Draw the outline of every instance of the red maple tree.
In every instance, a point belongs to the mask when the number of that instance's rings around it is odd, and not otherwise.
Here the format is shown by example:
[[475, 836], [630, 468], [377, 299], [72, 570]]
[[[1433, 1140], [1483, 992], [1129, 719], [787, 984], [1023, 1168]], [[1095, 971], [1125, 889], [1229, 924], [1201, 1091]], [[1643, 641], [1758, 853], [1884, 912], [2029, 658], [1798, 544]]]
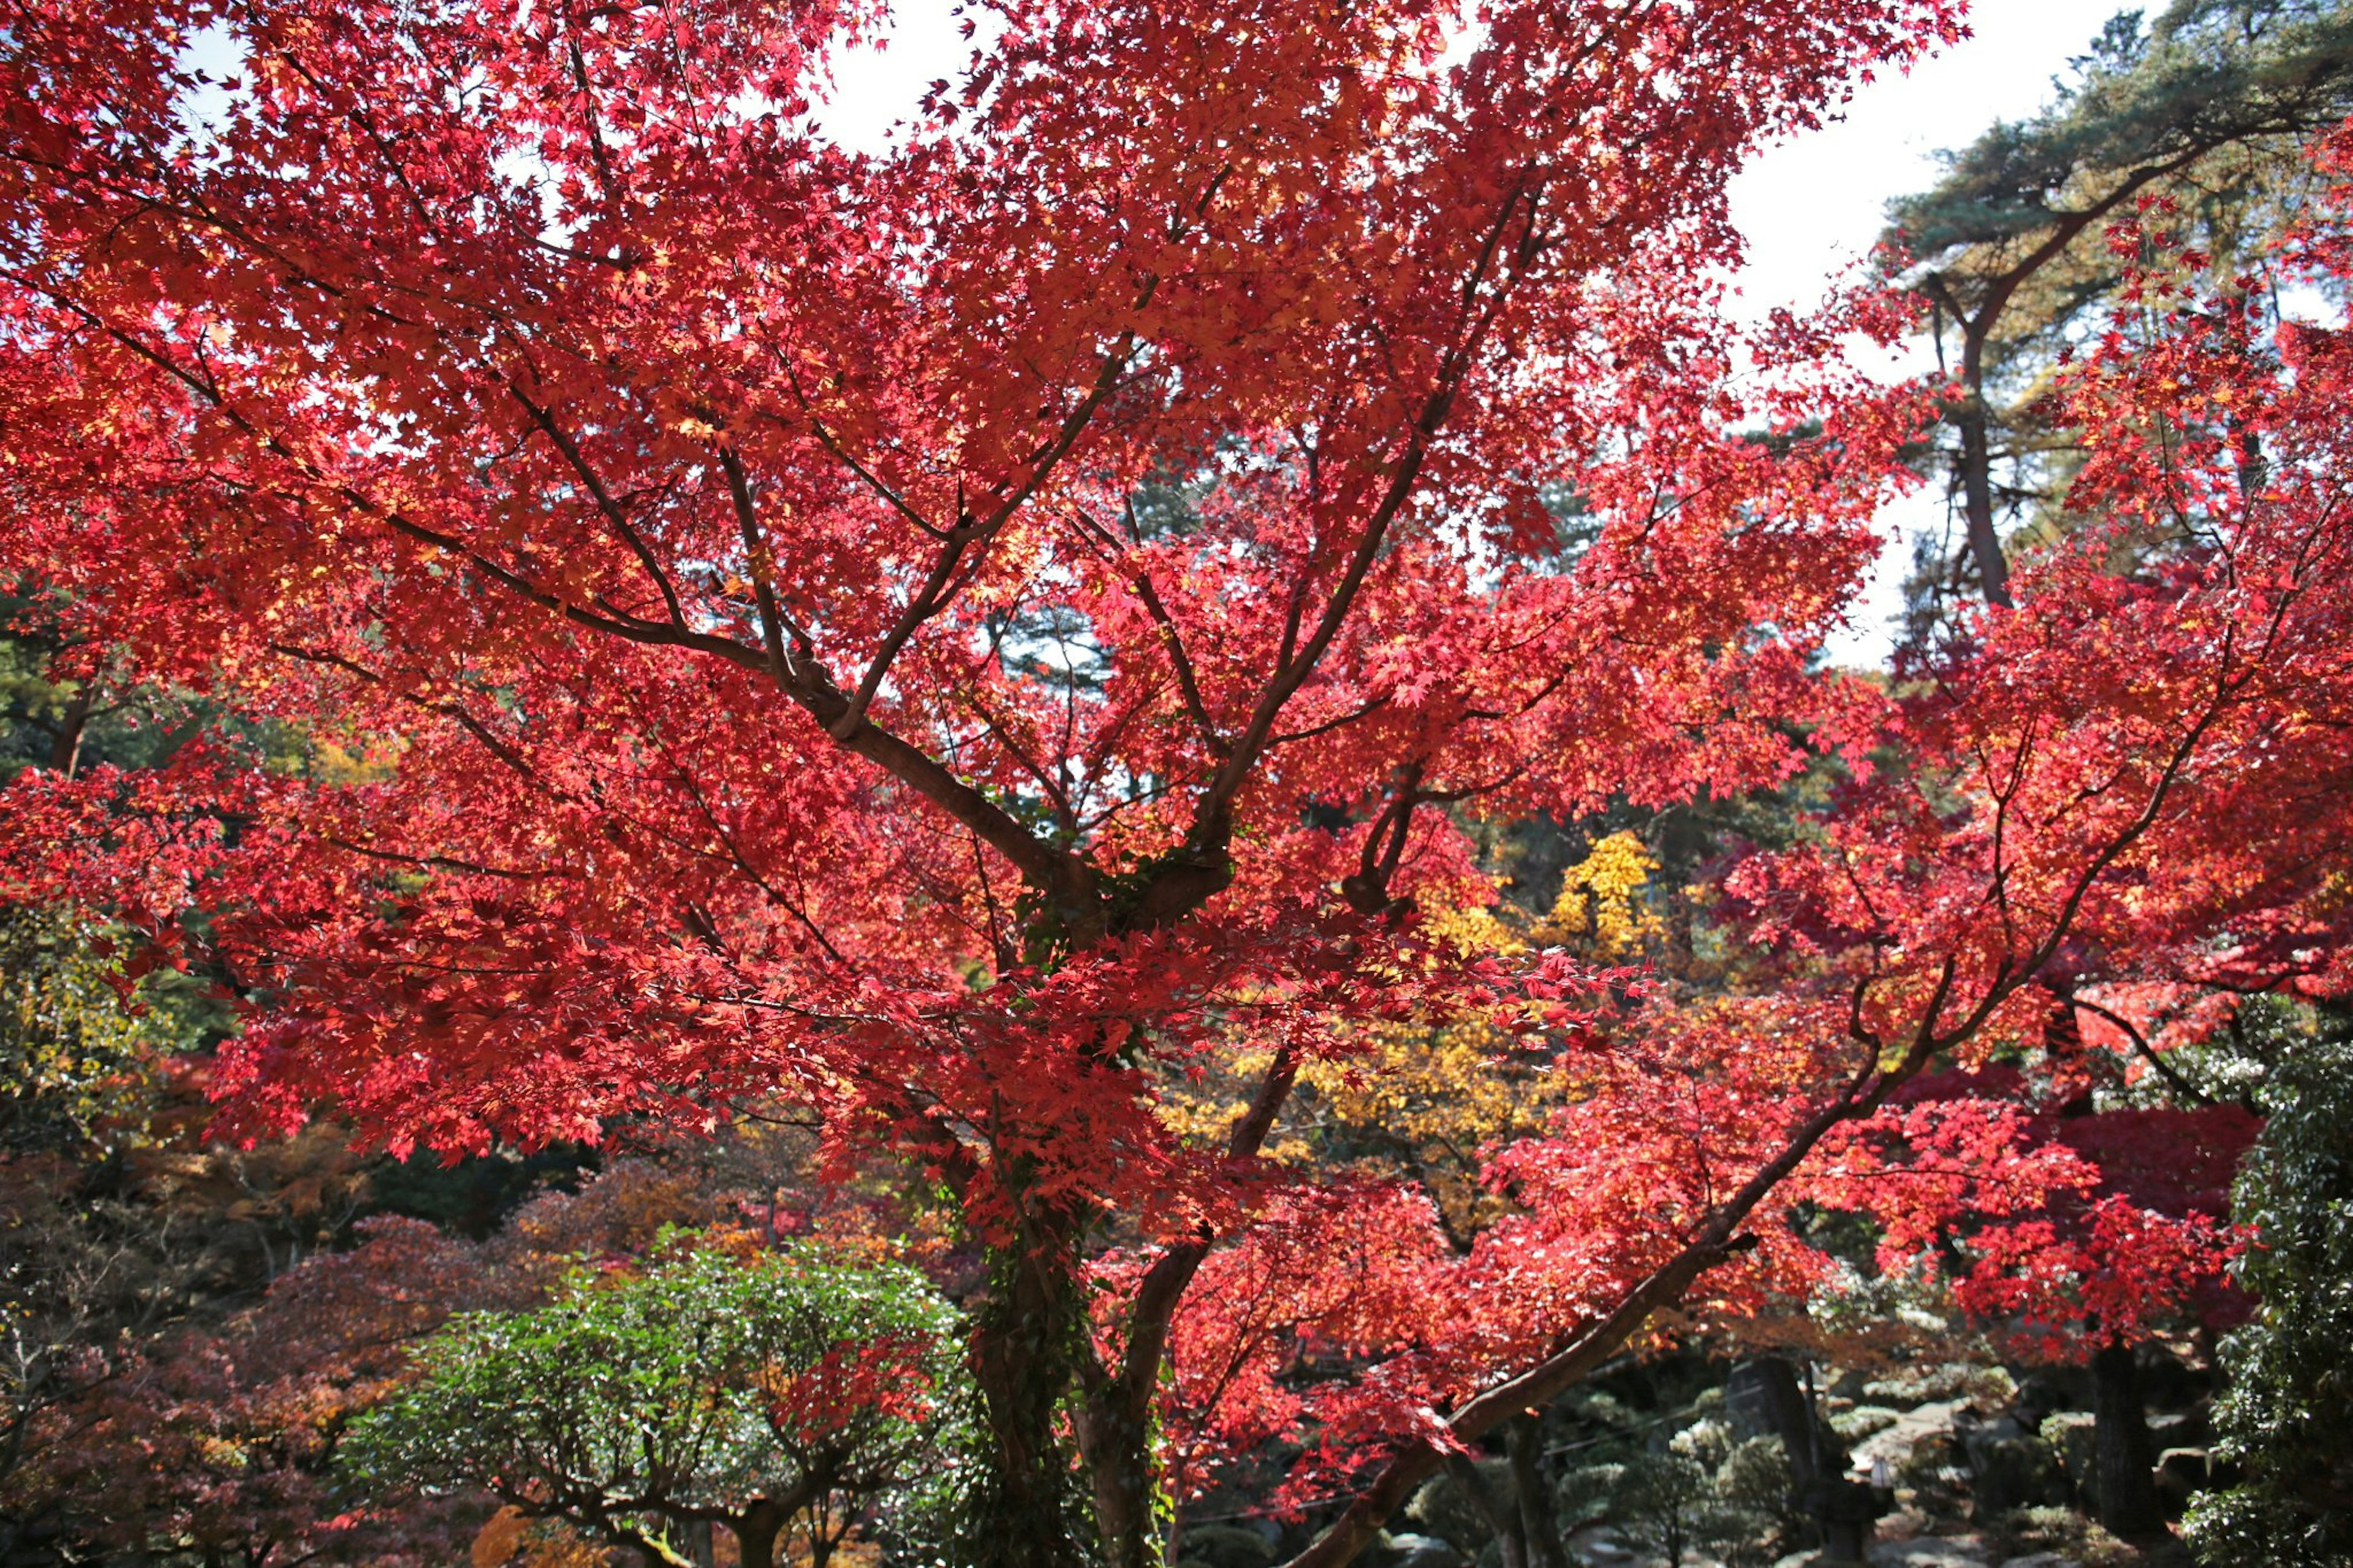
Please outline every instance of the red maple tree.
[[[844, 151], [816, 122], [828, 53], [876, 22], [858, 5], [686, 0], [621, 5], [236, 2], [26, 7], [0, 51], [0, 311], [9, 572], [120, 668], [203, 695], [222, 721], [152, 772], [25, 776], [6, 798], [11, 896], [72, 892], [227, 969], [256, 1005], [220, 1068], [234, 1128], [259, 1134], [330, 1103], [396, 1147], [593, 1137], [626, 1117], [710, 1121], [739, 1097], [784, 1094], [818, 1108], [839, 1144], [887, 1147], [954, 1192], [992, 1264], [972, 1346], [993, 1442], [985, 1501], [1008, 1561], [1071, 1561], [1075, 1528], [1123, 1565], [1152, 1558], [1152, 1406], [1177, 1312], [1204, 1262], [1264, 1215], [1294, 1229], [1315, 1205], [1258, 1158], [1303, 1063], [1419, 1009], [1497, 1009], [1538, 1032], [1599, 1006], [1596, 975], [1554, 954], [1520, 972], [1430, 933], [1415, 911], [1490, 897], [1463, 821], [1741, 793], [1833, 752], [1860, 782], [1815, 844], [1750, 868], [1741, 890], [1792, 945], [1788, 995], [1672, 1027], [1594, 1079], [1619, 1097], [1510, 1159], [1530, 1215], [1432, 1276], [1420, 1322], [1350, 1328], [1410, 1358], [1364, 1380], [1354, 1428], [1387, 1461], [1309, 1558], [1345, 1562], [1440, 1453], [1575, 1380], [1741, 1246], [1740, 1226], [1830, 1128], [1875, 1109], [1907, 1074], [2009, 1024], [2070, 944], [2201, 953], [2220, 915], [2309, 921], [2310, 866], [2217, 860], [2256, 823], [2315, 836], [2311, 792], [2343, 777], [2342, 747], [2263, 752], [2309, 679], [2342, 679], [2341, 522], [2321, 500], [2348, 454], [2294, 443], [2325, 401], [2269, 416], [2271, 498], [2190, 497], [2235, 544], [2124, 576], [2093, 546], [2058, 551], [1920, 701], [1815, 673], [1810, 659], [1876, 542], [1866, 524], [1928, 404], [1844, 371], [1835, 331], [1902, 325], [1877, 305], [1741, 339], [1708, 279], [1736, 255], [1723, 183], [1758, 139], [1821, 116], [1853, 74], [1957, 30], [1947, 0], [1490, 5], [1017, 2], [886, 155]], [[1161, 1113], [1166, 1086], [1245, 1053], [1270, 1065], [1220, 1138], [1187, 1137]], [[2166, 374], [2122, 353], [2084, 391], [2128, 428]], [[2120, 516], [2146, 505], [2147, 453], [2087, 475], [2085, 496]], [[200, 33], [236, 72], [200, 117], [184, 52]], [[2274, 374], [2187, 333], [2201, 389]], [[1107, 1329], [1088, 1332], [1093, 1258], [1128, 1258]], [[2215, 453], [2172, 443], [2165, 460], [2203, 483]], [[1092, 1486], [1086, 1527], [1063, 1504], [1074, 1470]]]

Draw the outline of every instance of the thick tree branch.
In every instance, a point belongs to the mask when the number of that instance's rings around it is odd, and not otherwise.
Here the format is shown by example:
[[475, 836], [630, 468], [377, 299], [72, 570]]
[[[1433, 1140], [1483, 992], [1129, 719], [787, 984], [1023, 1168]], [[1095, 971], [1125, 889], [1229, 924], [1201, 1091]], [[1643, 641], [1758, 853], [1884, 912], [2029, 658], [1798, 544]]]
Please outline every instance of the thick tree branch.
[[[1211, 1238], [1203, 1238], [1170, 1247], [1146, 1273], [1129, 1311], [1127, 1342], [1118, 1373], [1116, 1396], [1123, 1417], [1140, 1421], [1156, 1387], [1175, 1310], [1211, 1247]], [[1240, 1163], [1256, 1158], [1296, 1082], [1302, 1055], [1296, 1047], [1286, 1045], [1276, 1051], [1251, 1100], [1229, 1132], [1228, 1159]]]

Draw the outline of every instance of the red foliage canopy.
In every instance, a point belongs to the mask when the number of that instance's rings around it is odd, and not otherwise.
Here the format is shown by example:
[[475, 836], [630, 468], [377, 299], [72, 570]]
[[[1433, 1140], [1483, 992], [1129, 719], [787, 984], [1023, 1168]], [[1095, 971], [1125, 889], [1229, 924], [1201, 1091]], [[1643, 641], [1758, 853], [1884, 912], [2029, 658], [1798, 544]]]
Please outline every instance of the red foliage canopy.
[[[0, 57], [0, 378], [9, 572], [132, 675], [202, 692], [224, 719], [152, 773], [26, 777], [5, 798], [12, 897], [72, 892], [178, 942], [193, 928], [260, 1005], [223, 1066], [237, 1127], [284, 1127], [325, 1100], [397, 1146], [590, 1137], [622, 1115], [706, 1117], [733, 1095], [785, 1090], [929, 1165], [1006, 1258], [1000, 1308], [1075, 1315], [1082, 1255], [1109, 1238], [1144, 1258], [1105, 1363], [1078, 1368], [1104, 1533], [1141, 1542], [1143, 1487], [1127, 1481], [1177, 1300], [1266, 1190], [1251, 1164], [1304, 1057], [1433, 1003], [1488, 1005], [1512, 977], [1425, 937], [1412, 903], [1482, 897], [1460, 814], [1554, 814], [1769, 785], [1832, 747], [1857, 781], [1815, 843], [1750, 866], [1740, 887], [1789, 957], [1786, 999], [1697, 1021], [1605, 1081], [1631, 1110], [1511, 1159], [1533, 1215], [1488, 1246], [1476, 1348], [1429, 1384], [1463, 1434], [1606, 1350], [1698, 1276], [1816, 1140], [1931, 1059], [2029, 1018], [2053, 979], [2137, 969], [2336, 980], [2337, 911], [2317, 900], [2348, 808], [2345, 347], [2306, 333], [2280, 369], [2232, 314], [2184, 309], [2165, 343], [2107, 345], [2070, 384], [2096, 455], [2077, 492], [2097, 526], [2020, 574], [2019, 596], [1912, 695], [1814, 674], [1809, 656], [1876, 543], [1866, 524], [1926, 403], [1869, 388], [1830, 354], [1834, 327], [1901, 325], [1883, 306], [1739, 342], [1707, 277], [1735, 255], [1723, 182], [1758, 138], [1820, 117], [1852, 73], [1957, 30], [1949, 0], [1357, 5], [1282, 0], [1005, 0], [974, 63], [885, 155], [847, 152], [818, 124], [825, 58], [874, 19], [859, 5], [681, 0], [631, 5], [58, 1], [19, 11]], [[1158, 1113], [1162, 1084], [1243, 1049], [1272, 1062], [1222, 1147], [1181, 1138]], [[1044, 1374], [985, 1324], [976, 1353], [1009, 1475], [1050, 1440], [1020, 1391]], [[201, 35], [236, 70], [204, 112], [184, 52]], [[2168, 540], [2146, 572], [2110, 570], [2110, 534]], [[1590, 1178], [1632, 1238], [1557, 1205]], [[1333, 1539], [1362, 1541], [1390, 1476]], [[1538, 1371], [1474, 1397], [1499, 1363]]]

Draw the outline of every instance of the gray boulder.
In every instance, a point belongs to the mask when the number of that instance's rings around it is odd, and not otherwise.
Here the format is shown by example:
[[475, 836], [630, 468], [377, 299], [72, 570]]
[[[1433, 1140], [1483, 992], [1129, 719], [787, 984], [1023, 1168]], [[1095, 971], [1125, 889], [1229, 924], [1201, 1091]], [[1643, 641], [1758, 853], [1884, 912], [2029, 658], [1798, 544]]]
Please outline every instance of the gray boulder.
[[1229, 1523], [1208, 1523], [1186, 1527], [1179, 1541], [1179, 1548], [1186, 1558], [1198, 1562], [1205, 1568], [1269, 1568], [1277, 1556], [1272, 1545], [1254, 1531]]
[[1907, 1541], [1873, 1542], [1867, 1551], [1867, 1561], [1872, 1568], [1990, 1568], [1990, 1555], [1984, 1547], [1972, 1541], [1922, 1538]]
[[2085, 1412], [2067, 1412], [2051, 1415], [2042, 1423], [2041, 1433], [2059, 1460], [2072, 1488], [2075, 1505], [2086, 1514], [2096, 1515], [2096, 1440], [2094, 1416]]
[[1998, 1429], [1972, 1432], [1964, 1439], [1972, 1476], [1972, 1518], [1982, 1522], [2018, 1508], [2065, 1502], [2068, 1491], [2067, 1478], [2052, 1448], [2042, 1438]]
[[2210, 1487], [2211, 1479], [2209, 1453], [2201, 1447], [2169, 1447], [2160, 1455], [2153, 1479], [2167, 1515], [2177, 1518], [2186, 1510], [2192, 1495]]
[[1364, 1555], [1370, 1568], [1470, 1568], [1471, 1560], [1458, 1548], [1441, 1538], [1409, 1532], [1391, 1533]]

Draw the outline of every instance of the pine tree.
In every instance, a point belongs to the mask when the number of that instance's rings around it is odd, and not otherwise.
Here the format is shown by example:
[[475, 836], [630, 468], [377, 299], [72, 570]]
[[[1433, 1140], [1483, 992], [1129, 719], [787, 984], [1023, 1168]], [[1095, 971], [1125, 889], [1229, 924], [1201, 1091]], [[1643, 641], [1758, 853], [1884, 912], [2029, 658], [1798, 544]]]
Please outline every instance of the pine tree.
[[[2064, 435], [2037, 426], [2041, 384], [2074, 331], [2118, 306], [2126, 264], [2105, 243], [2107, 227], [2150, 197], [2168, 199], [2190, 213], [2200, 239], [2226, 279], [2246, 259], [2307, 178], [2303, 139], [2353, 110], [2353, 6], [2307, 0], [2178, 0], [2143, 35], [2137, 10], [2118, 14], [2073, 64], [2078, 75], [2047, 111], [2023, 123], [1998, 123], [1950, 160], [1947, 175], [1934, 187], [1892, 204], [1890, 239], [1920, 259], [1909, 283], [1930, 306], [1940, 362], [1950, 332], [1958, 340], [1948, 465], [1966, 523], [1966, 553], [1987, 602], [2011, 602], [1999, 514], [2042, 498], [2054, 456], [2063, 463]], [[1925, 563], [1940, 577], [1950, 575], [1941, 552]], [[2004, 485], [1998, 471], [2005, 458], [2020, 477]]]

